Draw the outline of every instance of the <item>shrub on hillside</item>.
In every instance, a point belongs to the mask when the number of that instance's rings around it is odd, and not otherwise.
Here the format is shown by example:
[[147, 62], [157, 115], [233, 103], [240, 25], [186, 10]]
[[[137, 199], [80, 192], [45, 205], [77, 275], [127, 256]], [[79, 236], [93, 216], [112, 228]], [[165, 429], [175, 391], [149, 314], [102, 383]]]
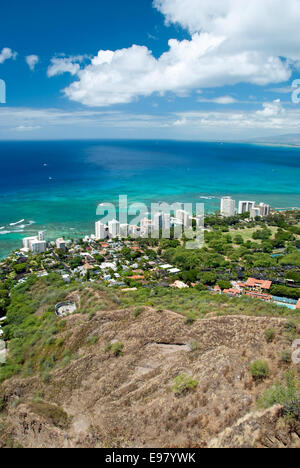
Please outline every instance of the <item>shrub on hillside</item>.
[[264, 334], [265, 336], [266, 341], [269, 343], [273, 342], [276, 335], [276, 331], [272, 328], [268, 328], [270, 329], [266, 329]]
[[286, 364], [290, 364], [292, 360], [291, 356], [291, 352], [289, 350], [285, 350], [281, 352], [280, 357], [280, 361]]
[[262, 360], [258, 360], [253, 362], [250, 366], [250, 372], [254, 380], [261, 380], [265, 379], [270, 375], [270, 371], [269, 366], [267, 362]]
[[190, 391], [195, 389], [198, 385], [198, 381], [190, 376], [186, 374], [181, 374], [174, 379], [174, 384], [172, 387], [172, 389], [176, 396], [180, 396], [185, 394]]
[[268, 408], [278, 404], [282, 405], [284, 410], [284, 414], [289, 417], [291, 416], [297, 419], [300, 419], [300, 381], [296, 377], [293, 372], [288, 372], [285, 377], [285, 383], [278, 383], [272, 386], [264, 392], [264, 394], [259, 398], [258, 403], [259, 408]]
[[144, 309], [144, 307], [138, 307], [133, 311], [133, 315], [135, 319], [136, 318], [143, 313]]
[[114, 342], [116, 343], [108, 343], [105, 348], [105, 352], [111, 352], [114, 356], [118, 357], [123, 355], [123, 350], [124, 346], [123, 343], [119, 342]]
[[190, 313], [188, 313], [186, 317], [186, 324], [189, 325], [193, 325], [193, 324], [196, 320], [194, 316], [195, 315], [193, 315]]

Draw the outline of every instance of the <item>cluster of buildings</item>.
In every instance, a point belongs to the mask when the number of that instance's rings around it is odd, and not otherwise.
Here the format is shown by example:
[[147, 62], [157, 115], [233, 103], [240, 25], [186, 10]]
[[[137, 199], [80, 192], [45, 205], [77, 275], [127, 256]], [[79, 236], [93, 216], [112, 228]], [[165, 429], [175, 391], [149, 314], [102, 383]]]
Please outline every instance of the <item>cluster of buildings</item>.
[[44, 231], [39, 231], [37, 236], [31, 237], [27, 237], [23, 239], [23, 249], [20, 249], [24, 252], [26, 252], [30, 251], [37, 254], [45, 252], [47, 249], [47, 243], [45, 239], [45, 235]]
[[274, 302], [281, 306], [285, 306], [294, 309], [300, 309], [300, 298], [298, 301], [284, 298], [275, 297], [271, 295], [270, 290], [272, 285], [272, 281], [266, 280], [261, 280], [254, 278], [250, 277], [246, 282], [232, 282], [232, 288], [228, 289], [221, 290], [220, 286], [215, 286], [214, 291], [221, 293], [226, 294], [232, 297], [240, 297], [243, 295], [262, 300], [268, 302]]
[[[118, 221], [113, 221], [107, 227], [111, 238], [99, 242], [95, 235], [87, 236], [79, 243], [67, 241], [61, 238], [49, 243], [45, 242], [44, 232], [39, 232], [37, 236], [24, 238], [23, 247], [17, 254], [18, 260], [28, 258], [28, 253], [45, 253], [38, 271], [34, 270], [37, 277], [48, 276], [50, 270], [61, 275], [63, 280], [67, 283], [74, 279], [82, 282], [90, 270], [90, 281], [103, 280], [111, 286], [126, 287], [129, 280], [146, 286], [149, 282], [166, 286], [170, 286], [168, 282], [174, 278], [181, 270], [170, 264], [166, 264], [157, 253], [154, 259], [149, 258], [139, 246], [130, 240], [117, 239], [120, 233]], [[30, 272], [19, 274], [17, 280], [18, 284], [25, 283]], [[129, 248], [136, 259], [130, 259], [121, 252], [124, 247]], [[64, 250], [68, 253], [62, 261], [55, 251], [55, 247], [60, 250]], [[78, 266], [74, 266], [68, 261], [74, 258], [80, 259]], [[173, 287], [181, 287], [176, 282]]]
[[[23, 239], [23, 247], [20, 252], [26, 253], [30, 251], [35, 254], [38, 254], [46, 252], [47, 248], [47, 242], [45, 239], [45, 232], [43, 231], [39, 231], [37, 235], [32, 237], [27, 237]], [[66, 248], [66, 241], [62, 238], [60, 238], [55, 241], [56, 248], [59, 249], [65, 250]]]
[[271, 209], [270, 205], [263, 203], [256, 205], [256, 201], [239, 201], [237, 209], [236, 205], [236, 201], [229, 196], [221, 198], [221, 215], [225, 217], [229, 217], [234, 216], [238, 214], [250, 213], [250, 217], [253, 219], [257, 217], [261, 217], [268, 216], [270, 213]]
[[108, 238], [126, 238], [130, 237], [134, 238], [141, 237], [147, 238], [151, 235], [157, 236], [160, 231], [170, 232], [171, 227], [177, 228], [191, 229], [194, 221], [196, 226], [200, 227], [204, 217], [198, 216], [192, 217], [189, 212], [183, 209], [178, 209], [173, 217], [170, 213], [162, 212], [158, 212], [154, 214], [152, 220], [145, 216], [138, 225], [126, 224], [121, 224], [118, 220], [114, 219], [105, 224], [98, 220], [95, 224], [95, 240], [102, 240]]

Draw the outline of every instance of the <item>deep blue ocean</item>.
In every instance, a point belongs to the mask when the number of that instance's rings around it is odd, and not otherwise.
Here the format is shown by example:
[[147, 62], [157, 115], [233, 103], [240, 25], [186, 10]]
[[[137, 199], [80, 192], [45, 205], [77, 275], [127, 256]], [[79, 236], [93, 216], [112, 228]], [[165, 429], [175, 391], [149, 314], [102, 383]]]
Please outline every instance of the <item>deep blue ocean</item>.
[[270, 203], [275, 208], [300, 207], [300, 149], [240, 144], [161, 141], [54, 141], [48, 142], [0, 142], [0, 257], [20, 246], [22, 237], [33, 234], [40, 229], [45, 229], [49, 240], [62, 235], [68, 238], [93, 233], [97, 204], [104, 202], [116, 201], [119, 195], [128, 195], [129, 202], [138, 201], [148, 204], [159, 201], [204, 202], [207, 213], [219, 209], [221, 195], [231, 195], [237, 200], [246, 199]]

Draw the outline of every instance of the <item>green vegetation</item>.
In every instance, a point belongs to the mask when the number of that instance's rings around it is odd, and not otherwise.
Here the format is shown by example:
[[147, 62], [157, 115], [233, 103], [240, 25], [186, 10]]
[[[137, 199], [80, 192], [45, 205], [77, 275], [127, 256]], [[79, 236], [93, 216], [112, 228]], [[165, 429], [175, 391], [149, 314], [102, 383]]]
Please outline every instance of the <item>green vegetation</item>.
[[194, 352], [200, 349], [200, 345], [197, 341], [193, 341], [189, 343], [189, 346], [191, 350], [191, 352]]
[[262, 360], [257, 360], [250, 365], [250, 372], [254, 380], [263, 380], [269, 377], [270, 373], [270, 371], [269, 366], [267, 362]]
[[290, 320], [286, 322], [285, 321], [284, 328], [287, 332], [296, 332], [297, 327], [294, 321]]
[[270, 328], [265, 330], [265, 338], [268, 343], [270, 343], [274, 341], [276, 335], [276, 331], [272, 328]]
[[124, 345], [120, 342], [117, 342], [113, 343], [108, 343], [105, 348], [105, 352], [109, 352], [113, 354], [114, 356], [118, 357], [123, 355], [123, 351]]
[[228, 289], [232, 288], [232, 285], [230, 281], [223, 280], [219, 280], [218, 283], [218, 285], [222, 290], [227, 289]]
[[272, 295], [282, 297], [286, 297], [297, 300], [299, 297], [300, 299], [300, 288], [292, 288], [284, 286], [273, 285], [270, 291]]
[[174, 385], [172, 386], [172, 390], [175, 394], [177, 396], [181, 396], [192, 390], [194, 390], [197, 386], [198, 385], [198, 381], [190, 376], [186, 374], [181, 374], [174, 379]]
[[133, 312], [133, 316], [136, 318], [141, 315], [144, 311], [144, 307], [139, 307], [135, 308]]
[[[181, 314], [189, 326], [210, 314], [217, 316], [234, 314], [240, 315], [293, 318], [293, 324], [287, 323], [284, 332], [286, 338], [291, 341], [297, 337], [298, 312], [243, 295], [241, 298], [233, 298], [223, 294], [214, 294], [209, 290], [217, 283], [222, 290], [230, 288], [233, 280], [244, 280], [250, 276], [273, 280], [271, 294], [298, 299], [300, 295], [300, 224], [300, 212], [293, 211], [248, 221], [246, 215], [223, 218], [217, 214], [205, 217], [205, 243], [203, 248], [198, 250], [186, 250], [185, 239], [147, 239], [127, 240], [116, 245], [116, 250], [102, 248], [101, 242], [95, 242], [93, 246], [97, 252], [91, 260], [90, 270], [81, 276], [77, 270], [70, 273], [70, 285], [64, 282], [60, 273], [64, 269], [69, 271], [82, 265], [84, 256], [90, 255], [91, 249], [81, 240], [71, 245], [75, 250], [58, 251], [37, 255], [29, 254], [27, 258], [13, 254], [0, 264], [0, 314], [7, 317], [3, 329], [8, 348], [8, 359], [5, 365], [0, 366], [0, 382], [14, 375], [29, 376], [39, 373], [46, 381], [50, 379], [52, 370], [67, 365], [76, 358], [78, 349], [73, 345], [67, 350], [63, 334], [67, 323], [54, 315], [54, 305], [69, 298], [73, 293], [80, 298], [77, 313], [86, 314], [91, 322], [98, 311], [125, 308], [132, 308], [133, 317], [137, 319], [148, 306], [160, 310], [167, 309]], [[117, 277], [121, 282], [138, 290], [120, 293], [117, 286], [107, 288], [99, 264], [103, 262], [115, 261], [117, 271], [111, 270], [104, 272]], [[165, 261], [182, 270], [173, 276], [159, 267]], [[178, 278], [191, 287], [181, 290], [167, 287]], [[265, 338], [268, 343], [275, 339], [274, 330], [266, 330]], [[86, 346], [96, 344], [96, 337], [83, 337]], [[129, 277], [143, 275], [145, 280], [141, 282]], [[115, 350], [116, 355], [122, 355], [122, 348]], [[35, 276], [45, 272], [49, 276], [41, 277]]]
[[280, 360], [282, 363], [289, 364], [292, 362], [291, 351], [289, 350], [285, 350], [281, 352], [280, 356]]
[[230, 314], [235, 315], [286, 317], [292, 317], [299, 318], [299, 313], [292, 310], [245, 296], [238, 298], [232, 298], [225, 295], [213, 295], [206, 290], [202, 291], [194, 288], [179, 290], [172, 288], [157, 287], [152, 289], [148, 288], [140, 288], [136, 291], [129, 291], [123, 294], [121, 298], [121, 306], [126, 307], [136, 307], [137, 305], [155, 307], [153, 308], [171, 310], [179, 313], [188, 318], [190, 322], [198, 319], [205, 318], [206, 314], [214, 312], [217, 316]]
[[265, 392], [258, 400], [258, 406], [261, 408], [268, 408], [278, 404], [283, 406], [285, 416], [294, 418], [299, 419], [300, 417], [300, 381], [293, 372], [288, 372], [285, 377], [285, 383], [278, 383], [272, 386], [268, 389]]
[[98, 343], [99, 339], [99, 337], [95, 336], [91, 336], [87, 338], [86, 343], [88, 345], [94, 345]]
[[[135, 291], [118, 294], [113, 288], [106, 288], [102, 285], [97, 283], [65, 284], [59, 275], [53, 273], [44, 278], [37, 278], [32, 274], [25, 284], [19, 285], [11, 289], [9, 304], [6, 310], [7, 319], [3, 328], [8, 347], [8, 359], [5, 365], [0, 366], [0, 381], [5, 380], [16, 374], [20, 374], [25, 377], [39, 373], [45, 382], [50, 381], [51, 373], [54, 369], [66, 366], [77, 357], [78, 346], [72, 345], [72, 349], [67, 349], [63, 333], [67, 332], [66, 321], [55, 316], [54, 311], [55, 304], [64, 300], [72, 294], [80, 295], [80, 309], [76, 312], [87, 314], [92, 319], [98, 310], [111, 310], [115, 308], [126, 308], [133, 307], [133, 317], [138, 317], [148, 305], [159, 310], [167, 309], [182, 314], [185, 318], [187, 323], [192, 325], [195, 321], [206, 317], [208, 313], [213, 313], [217, 316], [232, 314], [236, 315], [293, 317], [293, 321], [289, 320], [285, 326], [285, 332], [291, 341], [296, 336], [298, 313], [294, 311], [247, 297], [237, 298], [231, 298], [225, 295], [213, 295], [209, 292], [194, 288], [179, 290], [172, 288], [156, 287], [152, 288], [139, 288]], [[109, 351], [116, 355], [121, 355], [124, 349], [114, 345]], [[86, 345], [96, 344], [96, 337], [86, 338]]]
[[[101, 310], [103, 299], [95, 299], [95, 293], [88, 299], [89, 291], [94, 285], [87, 287], [83, 284], [67, 285], [62, 281], [60, 276], [53, 273], [47, 277], [39, 279], [32, 275], [25, 284], [14, 287], [11, 291], [10, 302], [6, 312], [7, 317], [4, 328], [4, 337], [8, 342], [8, 358], [5, 365], [0, 365], [0, 383], [16, 374], [21, 374], [26, 377], [39, 373], [47, 383], [53, 369], [66, 366], [76, 357], [77, 348], [69, 350], [64, 347], [64, 339], [56, 336], [65, 331], [66, 325], [65, 320], [59, 319], [54, 313], [55, 304], [66, 299], [72, 291], [81, 291], [82, 297], [81, 303], [86, 307], [86, 311]], [[97, 291], [101, 291], [101, 285], [96, 285]], [[112, 294], [110, 304], [114, 304], [114, 298]]]
[[294, 252], [282, 258], [279, 262], [281, 265], [285, 265], [300, 266], [300, 252]]

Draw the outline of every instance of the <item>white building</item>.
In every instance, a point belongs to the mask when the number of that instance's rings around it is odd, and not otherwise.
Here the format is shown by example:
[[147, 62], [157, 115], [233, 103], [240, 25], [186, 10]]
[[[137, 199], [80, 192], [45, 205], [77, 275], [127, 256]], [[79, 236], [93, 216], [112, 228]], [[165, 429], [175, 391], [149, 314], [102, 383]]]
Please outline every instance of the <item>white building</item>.
[[42, 253], [46, 251], [47, 249], [47, 244], [45, 240], [44, 239], [44, 232], [40, 231], [37, 236], [24, 238], [23, 241], [23, 246], [24, 250], [28, 251], [30, 250], [34, 253]]
[[151, 234], [152, 225], [152, 221], [148, 218], [146, 217], [142, 219], [140, 224], [141, 228], [141, 235], [146, 238], [149, 237], [150, 232]]
[[199, 215], [194, 218], [192, 218], [193, 221], [194, 219], [196, 223], [196, 227], [199, 228], [203, 228], [204, 226], [204, 215]]
[[254, 219], [256, 217], [261, 217], [268, 216], [270, 213], [270, 205], [268, 205], [264, 203], [260, 203], [257, 207], [256, 204], [250, 211], [250, 217]]
[[259, 205], [260, 213], [261, 211], [261, 216], [268, 216], [270, 213], [271, 209], [270, 205], [264, 203], [260, 203]]
[[156, 232], [157, 231], [163, 228], [163, 214], [162, 212], [158, 212], [154, 214], [152, 222], [153, 224], [153, 228]]
[[255, 219], [256, 217], [260, 217], [261, 216], [261, 212], [259, 207], [256, 206], [250, 209], [250, 218]]
[[42, 253], [46, 251], [47, 249], [47, 245], [46, 241], [42, 241], [36, 240], [32, 242], [31, 243], [31, 251], [36, 254]]
[[37, 236], [33, 236], [35, 237], [27, 237], [23, 239], [23, 248], [27, 250], [31, 250], [31, 246], [32, 242], [34, 242], [38, 240]]
[[190, 214], [187, 211], [183, 210], [177, 210], [176, 213], [176, 219], [177, 219], [183, 223], [184, 227], [191, 227], [192, 225], [192, 218]]
[[108, 226], [108, 230], [111, 237], [114, 238], [118, 237], [120, 234], [120, 224], [117, 220], [113, 219], [115, 220], [109, 221]]
[[239, 214], [243, 214], [247, 212], [251, 213], [250, 212], [252, 208], [253, 210], [255, 207], [255, 201], [240, 201], [239, 204], [238, 212]]
[[120, 236], [124, 238], [127, 238], [128, 237], [128, 233], [129, 225], [127, 224], [120, 224]]
[[66, 243], [64, 239], [62, 238], [58, 238], [56, 241], [56, 248], [58, 249], [65, 250], [66, 248]]
[[221, 198], [221, 206], [220, 211], [222, 216], [226, 217], [230, 217], [235, 215], [236, 213], [236, 205], [235, 200], [228, 196]]
[[163, 229], [168, 230], [170, 230], [171, 222], [171, 215], [168, 213], [163, 213]]
[[38, 233], [38, 237], [37, 235], [39, 241], [45, 241], [45, 231], [39, 231]]
[[128, 232], [130, 237], [135, 238], [141, 237], [140, 236], [141, 232], [139, 227], [136, 225], [129, 225]]
[[95, 235], [97, 240], [101, 240], [106, 238], [107, 236], [106, 225], [104, 224], [100, 221], [99, 221], [95, 223]]

